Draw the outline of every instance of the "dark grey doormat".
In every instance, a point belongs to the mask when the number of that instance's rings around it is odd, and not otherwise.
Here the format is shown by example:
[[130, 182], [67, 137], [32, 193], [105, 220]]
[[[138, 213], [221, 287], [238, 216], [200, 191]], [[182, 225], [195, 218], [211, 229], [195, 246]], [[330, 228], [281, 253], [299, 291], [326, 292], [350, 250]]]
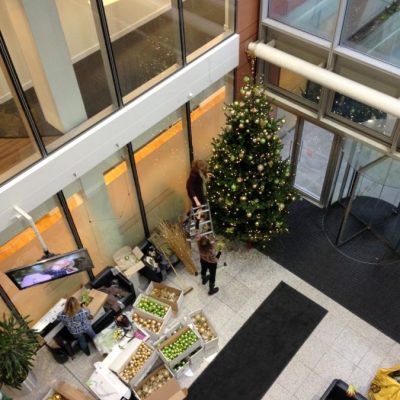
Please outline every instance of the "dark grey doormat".
[[230, 341], [226, 345], [213, 361], [189, 388], [188, 400], [240, 400], [260, 400], [266, 392], [315, 328], [326, 314], [326, 310], [286, 284], [281, 282]]
[[399, 316], [400, 304], [400, 262], [384, 265], [363, 263], [349, 258], [342, 254], [330, 244], [326, 236], [322, 226], [324, 211], [304, 200], [291, 203], [289, 218], [289, 234], [278, 237], [265, 249], [258, 248], [264, 253], [284, 267], [301, 278], [349, 310], [396, 341], [400, 342], [400, 320]]

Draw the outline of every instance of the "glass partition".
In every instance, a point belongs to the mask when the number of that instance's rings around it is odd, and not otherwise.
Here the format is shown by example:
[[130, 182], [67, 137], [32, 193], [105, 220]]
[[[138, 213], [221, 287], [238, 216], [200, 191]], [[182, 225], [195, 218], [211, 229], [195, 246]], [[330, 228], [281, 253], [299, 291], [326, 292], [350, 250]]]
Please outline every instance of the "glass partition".
[[162, 220], [175, 220], [177, 216], [184, 214], [189, 208], [189, 201], [186, 191], [186, 181], [188, 177], [190, 169], [189, 154], [186, 131], [184, 132], [181, 119], [176, 119], [176, 113], [163, 120], [158, 126], [158, 131], [159, 135], [139, 150], [134, 154], [144, 204], [150, 230], [155, 229]]
[[[43, 255], [43, 250], [32, 229], [25, 220], [19, 219], [0, 233], [0, 283], [7, 293], [13, 303], [22, 315], [28, 315], [35, 322], [53, 306], [61, 297], [65, 297], [75, 292], [80, 286], [88, 281], [88, 276], [85, 272], [77, 274], [51, 282], [35, 286], [31, 288], [19, 291], [4, 273], [8, 270], [24, 266], [39, 260]], [[51, 198], [30, 213], [50, 252], [59, 254], [75, 250], [77, 247], [61, 208], [55, 198]]]
[[235, 0], [184, 0], [183, 4], [184, 26], [187, 60], [189, 62], [196, 58], [234, 32]]
[[341, 45], [348, 47], [363, 54], [400, 67], [400, 54], [399, 50], [400, 32], [400, 5], [398, 1], [386, 0], [348, 0], [343, 29], [341, 37]]
[[102, 162], [63, 190], [71, 213], [83, 244], [88, 250], [95, 265], [94, 274], [98, 273], [107, 266], [115, 264], [113, 257], [114, 253], [122, 247], [127, 246], [133, 247], [141, 242], [144, 238], [144, 234], [136, 192], [134, 188], [132, 174], [126, 150], [121, 150]]
[[273, 19], [322, 38], [331, 40], [333, 36], [340, 2], [339, 0], [302, 0], [298, 1], [274, 0], [270, 0], [269, 5], [268, 16]]
[[297, 121], [297, 116], [285, 110], [280, 108], [273, 105], [272, 108], [272, 115], [274, 119], [280, 119], [284, 121], [279, 131], [279, 137], [281, 138], [283, 146], [281, 153], [283, 160], [290, 160], [292, 155], [296, 125]]
[[332, 112], [345, 119], [360, 125], [371, 130], [389, 137], [391, 136], [393, 131], [396, 120], [396, 117], [379, 110], [336, 92], [335, 94], [332, 107]]
[[127, 0], [111, 1], [103, 0], [110, 35], [121, 88], [125, 104], [174, 72], [181, 67], [181, 52], [179, 32], [179, 22], [177, 4], [177, 0], [160, 0], [156, 1], [134, 0]]
[[[14, 95], [3, 73], [0, 69], [0, 183], [12, 177], [22, 170], [41, 158], [40, 154], [37, 147], [32, 134], [26, 124], [25, 119], [21, 117], [22, 111], [15, 100]], [[3, 61], [0, 60], [0, 68]]]
[[301, 136], [301, 142], [299, 155], [296, 168], [295, 187], [316, 200], [319, 200], [322, 192], [326, 171], [328, 164], [334, 135], [330, 132], [305, 120]]
[[47, 149], [51, 152], [111, 113], [117, 107], [112, 101], [100, 48], [100, 41], [97, 35], [92, 9], [89, 1], [57, 0], [56, 1], [28, 2], [4, 2], [3, 8], [2, 33], [6, 40], [12, 59], [17, 71], [34, 118]]
[[225, 124], [224, 104], [230, 103], [233, 99], [232, 87], [233, 85], [233, 76], [230, 74], [215, 83], [191, 100], [190, 104], [191, 112], [191, 120], [192, 136], [194, 155], [194, 159], [208, 159], [212, 153], [212, 141], [221, 131]]

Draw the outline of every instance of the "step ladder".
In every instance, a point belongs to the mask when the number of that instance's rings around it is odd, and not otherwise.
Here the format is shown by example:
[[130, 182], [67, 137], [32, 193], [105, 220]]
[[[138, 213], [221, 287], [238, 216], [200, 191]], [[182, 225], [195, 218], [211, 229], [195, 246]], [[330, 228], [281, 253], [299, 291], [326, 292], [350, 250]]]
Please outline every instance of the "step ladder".
[[211, 236], [215, 239], [213, 224], [209, 202], [207, 201], [206, 203], [198, 207], [192, 207], [189, 214], [189, 225], [187, 230], [188, 234], [187, 240], [191, 242], [194, 240], [197, 240], [196, 236]]

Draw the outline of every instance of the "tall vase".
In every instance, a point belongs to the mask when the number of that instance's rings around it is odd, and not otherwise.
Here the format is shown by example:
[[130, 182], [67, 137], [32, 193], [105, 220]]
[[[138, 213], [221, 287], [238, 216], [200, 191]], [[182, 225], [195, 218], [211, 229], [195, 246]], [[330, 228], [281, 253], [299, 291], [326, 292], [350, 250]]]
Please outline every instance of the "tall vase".
[[8, 387], [8, 386], [4, 387], [4, 393], [12, 397], [14, 396], [16, 397], [29, 395], [31, 393], [36, 390], [37, 384], [37, 380], [34, 374], [30, 371], [27, 376], [25, 380], [23, 381], [21, 385], [21, 389], [17, 389]]

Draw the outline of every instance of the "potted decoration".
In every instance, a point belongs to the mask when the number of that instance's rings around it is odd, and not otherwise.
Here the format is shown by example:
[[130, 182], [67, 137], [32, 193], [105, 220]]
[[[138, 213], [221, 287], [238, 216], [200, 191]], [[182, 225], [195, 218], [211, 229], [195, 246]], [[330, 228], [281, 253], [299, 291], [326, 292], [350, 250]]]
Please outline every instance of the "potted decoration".
[[0, 324], [0, 386], [3, 384], [8, 387], [20, 390], [24, 382], [28, 377], [33, 366], [33, 360], [39, 347], [38, 339], [38, 335], [35, 330], [29, 328], [27, 318], [17, 319], [12, 313], [8, 317], [4, 313]]

